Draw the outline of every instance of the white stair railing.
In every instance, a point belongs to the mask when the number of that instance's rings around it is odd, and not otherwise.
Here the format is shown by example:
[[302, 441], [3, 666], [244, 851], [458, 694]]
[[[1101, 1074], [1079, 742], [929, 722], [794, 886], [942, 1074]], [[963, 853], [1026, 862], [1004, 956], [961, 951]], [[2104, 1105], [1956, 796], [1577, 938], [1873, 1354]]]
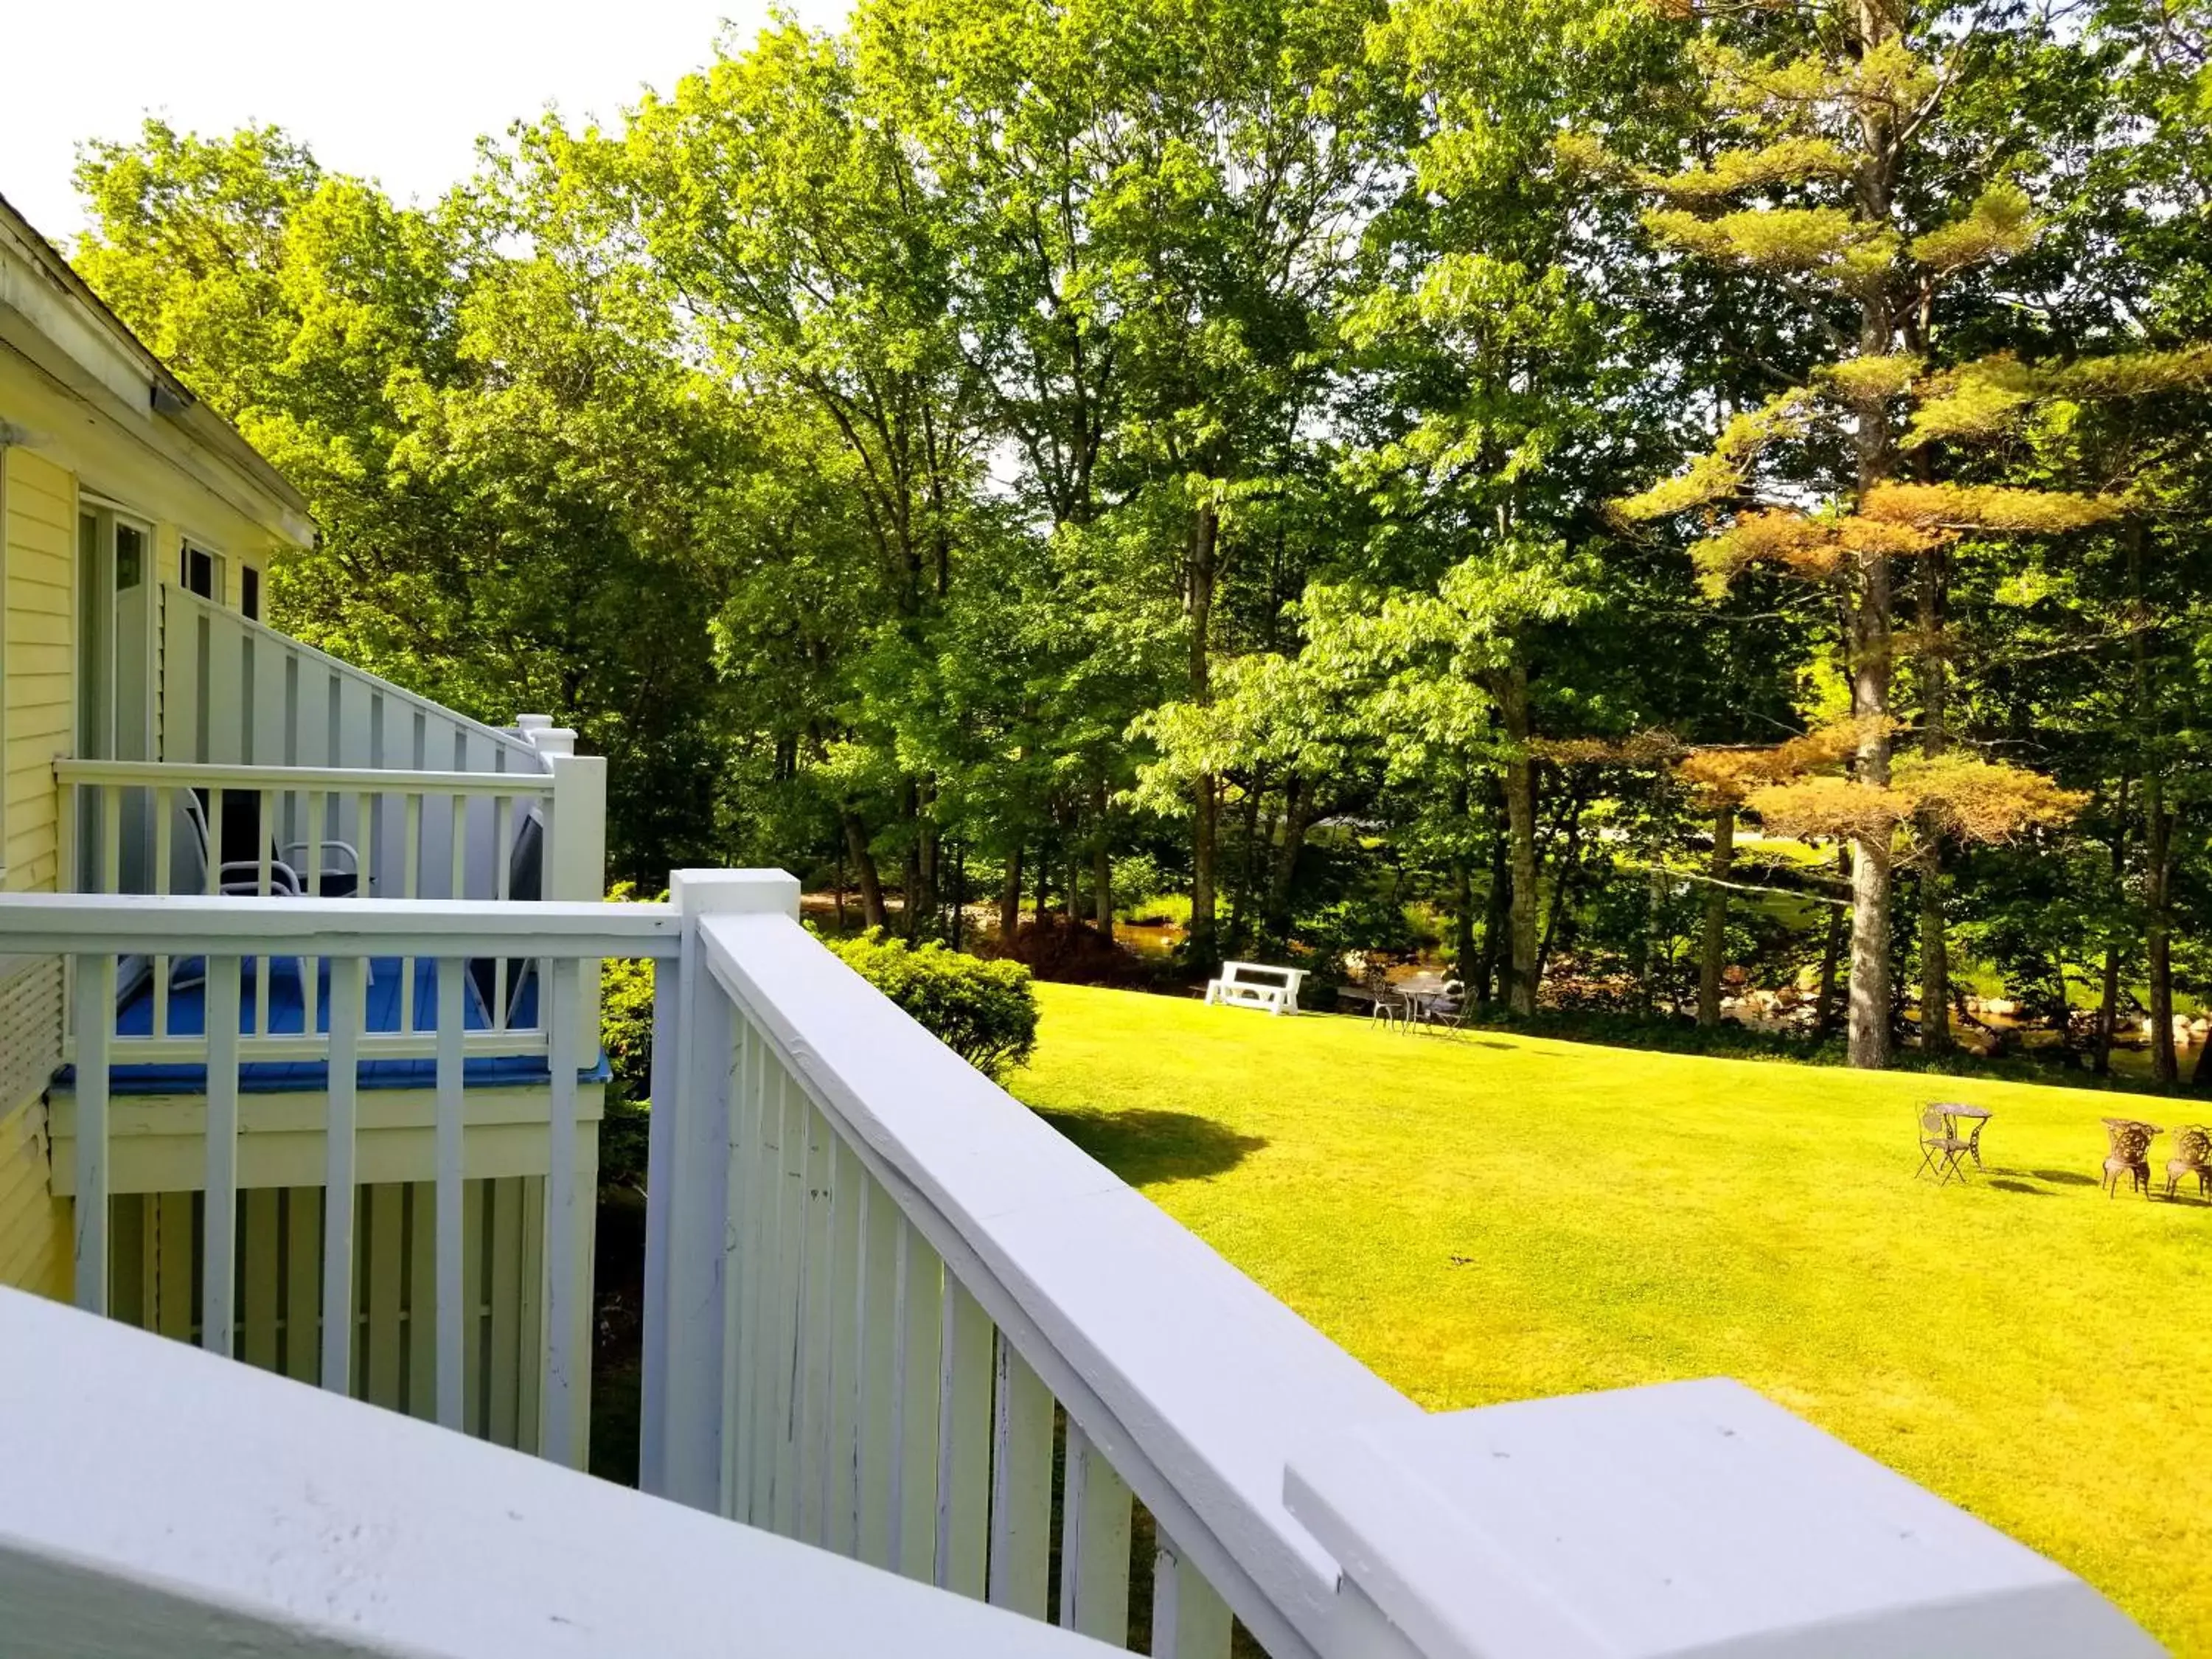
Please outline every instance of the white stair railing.
[[159, 586], [161, 606], [158, 757], [173, 762], [410, 770], [532, 773], [544, 770], [538, 750], [526, 738], [480, 723], [166, 581]]
[[2150, 1654], [2156, 1646], [2080, 1579], [1733, 1383], [1698, 1383], [1427, 1416], [918, 1027], [800, 928], [796, 882], [775, 872], [679, 872], [672, 888], [683, 945], [657, 963], [641, 1471], [646, 1489], [1121, 1644], [1128, 1633], [1133, 1496], [1154, 1522], [1150, 1652], [1181, 1659], [1227, 1659], [1235, 1618], [1273, 1659], [1625, 1659], [1641, 1655], [1897, 1656], [1978, 1659]]

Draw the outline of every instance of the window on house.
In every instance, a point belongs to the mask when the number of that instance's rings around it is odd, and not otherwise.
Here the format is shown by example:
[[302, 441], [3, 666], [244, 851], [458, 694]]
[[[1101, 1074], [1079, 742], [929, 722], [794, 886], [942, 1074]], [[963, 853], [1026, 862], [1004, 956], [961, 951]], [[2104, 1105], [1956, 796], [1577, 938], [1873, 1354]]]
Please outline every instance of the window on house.
[[220, 604], [224, 599], [222, 561], [220, 556], [186, 543], [182, 549], [180, 577], [182, 585], [187, 591]]
[[147, 541], [146, 533], [139, 527], [118, 522], [113, 525], [115, 551], [115, 587], [119, 592], [136, 588], [143, 580]]
[[258, 621], [261, 616], [260, 571], [252, 566], [244, 566], [241, 569], [241, 608], [247, 619]]

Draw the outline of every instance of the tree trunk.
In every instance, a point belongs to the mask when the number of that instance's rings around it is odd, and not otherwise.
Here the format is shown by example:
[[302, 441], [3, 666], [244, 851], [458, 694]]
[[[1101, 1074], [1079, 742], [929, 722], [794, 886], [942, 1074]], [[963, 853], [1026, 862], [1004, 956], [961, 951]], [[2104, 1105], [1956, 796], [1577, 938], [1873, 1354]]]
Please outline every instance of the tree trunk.
[[[1928, 1055], [1951, 1050], [1948, 962], [1943, 866], [1944, 842], [1941, 826], [1930, 817], [1923, 820], [1923, 860], [1920, 883], [1919, 943], [1921, 957], [1920, 994], [1921, 1050]], [[1924, 555], [1919, 581], [1920, 671], [1923, 685], [1923, 754], [1933, 759], [1948, 748], [1947, 669], [1941, 642], [1942, 553], [1938, 548]]]
[[[1852, 917], [1848, 1010], [1849, 1064], [1862, 1068], [1886, 1068], [1891, 1059], [1893, 843], [1892, 828], [1885, 822], [1852, 837]], [[1860, 592], [1852, 611], [1854, 714], [1863, 721], [1856, 752], [1856, 781], [1868, 789], [1886, 789], [1889, 782], [1892, 739], [1887, 726], [1891, 675], [1890, 573], [1888, 556], [1872, 552], [1861, 557]]]
[[866, 832], [857, 814], [849, 809], [842, 809], [840, 813], [848, 855], [853, 861], [860, 893], [865, 926], [869, 928], [886, 928], [888, 921], [879, 872]]
[[1452, 970], [1465, 984], [1472, 984], [1475, 937], [1471, 872], [1468, 857], [1463, 850], [1454, 854], [1451, 864], [1453, 922], [1451, 949]]
[[2136, 716], [2141, 724], [2137, 739], [2154, 749], [2144, 771], [2142, 795], [2146, 832], [2145, 938], [2154, 1077], [2162, 1085], [2179, 1081], [2179, 1060], [2172, 1030], [2171, 897], [2173, 817], [2164, 799], [2163, 757], [2154, 751], [2161, 720], [2154, 696], [2142, 590], [2142, 527], [2139, 518], [2129, 526], [2127, 561], [2129, 589], [2136, 616], [2132, 641], [2133, 678]]
[[1018, 927], [1023, 887], [1023, 850], [1018, 845], [1008, 854], [999, 905], [999, 927], [1001, 943], [1012, 941]]
[[2179, 1059], [2173, 1032], [2171, 890], [2174, 816], [2163, 802], [2162, 780], [2154, 774], [2146, 780], [2144, 796], [2148, 818], [2146, 906], [2146, 947], [2151, 1047], [2154, 1076], [2160, 1085], [2175, 1085], [2179, 1079]]
[[1041, 844], [1036, 857], [1036, 880], [1033, 915], [1034, 921], [1041, 927], [1048, 924], [1049, 884], [1052, 859], [1049, 845]]
[[923, 910], [919, 902], [925, 883], [922, 869], [923, 848], [921, 832], [921, 798], [918, 782], [909, 777], [901, 787], [900, 812], [908, 829], [901, 874], [902, 908], [901, 934], [910, 943], [918, 937]]
[[1509, 837], [1504, 826], [1498, 823], [1503, 797], [1492, 806], [1492, 854], [1481, 949], [1472, 984], [1478, 1003], [1487, 1006], [1495, 997], [1504, 936], [1509, 926], [1511, 885], [1509, 861]]
[[[1216, 905], [1218, 793], [1217, 778], [1210, 772], [1200, 774], [1194, 784], [1192, 911], [1185, 951], [1191, 963], [1202, 969], [1212, 969], [1218, 958]], [[1210, 702], [1210, 620], [1215, 580], [1218, 531], [1218, 508], [1210, 498], [1200, 507], [1192, 538], [1186, 603], [1190, 625], [1189, 660], [1190, 694], [1194, 702], [1202, 705]]]
[[1715, 813], [1710, 871], [1711, 880], [1705, 895], [1697, 1022], [1701, 1027], [1714, 1028], [1719, 1024], [1725, 959], [1729, 880], [1733, 865], [1736, 808], [1732, 801], [1718, 807]]
[[1528, 673], [1525, 666], [1516, 663], [1502, 678], [1498, 702], [1510, 751], [1504, 769], [1511, 879], [1507, 1001], [1510, 1012], [1526, 1016], [1535, 1012], [1538, 994], [1538, 872], [1536, 839], [1535, 761], [1527, 750], [1530, 732]]
[[1298, 863], [1316, 810], [1316, 794], [1297, 771], [1288, 774], [1285, 784], [1285, 800], [1281, 839], [1274, 852], [1263, 920], [1272, 938], [1287, 939], [1291, 924], [1291, 902]]
[[1110, 940], [1114, 931], [1114, 911], [1111, 886], [1112, 866], [1109, 839], [1109, 795], [1106, 783], [1102, 776], [1093, 786], [1093, 830], [1091, 850], [1094, 923], [1100, 934]]
[[916, 939], [934, 931], [939, 921], [939, 873], [944, 849], [933, 811], [935, 797], [934, 780], [925, 780], [917, 790], [916, 866], [916, 889], [909, 896], [908, 937]]
[[951, 878], [951, 901], [949, 920], [950, 945], [956, 951], [962, 947], [966, 897], [965, 876], [966, 842], [964, 839], [957, 844], [952, 859]]
[[1641, 1012], [1648, 1015], [1656, 1012], [1658, 996], [1657, 973], [1659, 958], [1658, 940], [1663, 921], [1667, 881], [1662, 871], [1655, 865], [1646, 875], [1646, 916], [1636, 945], [1635, 968]]
[[[2121, 963], [2120, 944], [2117, 938], [2108, 938], [2103, 965], [2092, 1070], [2097, 1076], [2109, 1076], [2111, 1055], [2118, 1030], [2118, 1011]], [[2115, 806], [2115, 825], [2110, 848], [2113, 897], [2118, 898], [2124, 891], [2125, 874], [2127, 809], [2130, 780], [2123, 775]]]
[[2111, 1075], [2111, 1055], [2116, 1034], [2120, 968], [2120, 955], [2116, 943], [2107, 943], [2101, 973], [2100, 994], [2091, 1067], [2094, 1074], [2100, 1077]]
[[[1848, 1059], [1855, 1067], [1886, 1068], [1891, 1058], [1893, 831], [1886, 823], [1854, 838]], [[1890, 782], [1893, 596], [1890, 555], [1875, 549], [1859, 554], [1849, 629], [1853, 714], [1862, 721], [1854, 775], [1860, 786], [1885, 790]], [[1872, 227], [1889, 227], [1898, 158], [1894, 110], [1879, 100], [1868, 100], [1859, 113], [1863, 155], [1855, 182], [1862, 218]], [[1887, 407], [1876, 401], [1861, 404], [1855, 416], [1854, 456], [1859, 499], [1890, 478], [1895, 459]], [[1868, 357], [1889, 355], [1897, 342], [1893, 296], [1887, 285], [1875, 282], [1861, 289], [1859, 352]], [[1853, 21], [1861, 51], [1872, 52], [1893, 32], [1890, 12], [1877, 0], [1860, 0]]]
[[[1228, 931], [1229, 948], [1247, 951], [1249, 943], [1249, 922], [1257, 882], [1258, 848], [1262, 836], [1261, 803], [1266, 787], [1264, 772], [1255, 775], [1244, 793], [1241, 841], [1242, 846], [1231, 899]], [[1267, 839], [1272, 840], [1272, 826]]]

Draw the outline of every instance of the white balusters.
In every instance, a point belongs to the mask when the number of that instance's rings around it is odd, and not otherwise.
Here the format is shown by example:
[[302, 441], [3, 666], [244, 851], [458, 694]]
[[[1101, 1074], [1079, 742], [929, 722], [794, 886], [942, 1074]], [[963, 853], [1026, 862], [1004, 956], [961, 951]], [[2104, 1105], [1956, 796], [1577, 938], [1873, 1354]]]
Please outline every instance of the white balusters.
[[326, 1091], [321, 1324], [321, 1387], [339, 1393], [349, 1392], [351, 1385], [351, 1346], [354, 1331], [354, 1259], [359, 1025], [362, 1019], [366, 964], [358, 957], [339, 957], [331, 962], [330, 1026]]
[[1132, 1537], [1132, 1500], [1128, 1486], [1081, 1427], [1071, 1421], [1066, 1427], [1058, 1623], [1119, 1646], [1128, 1628]]
[[1051, 1521], [1054, 1404], [1043, 1382], [1001, 1334], [997, 1347], [991, 1478], [988, 1600], [1039, 1620], [1047, 1617]]
[[981, 1599], [984, 1594], [989, 1498], [989, 1449], [994, 1360], [994, 1330], [988, 1316], [968, 1288], [949, 1272], [945, 1277], [939, 1375], [939, 1456], [934, 1581], [941, 1587]]
[[[211, 955], [205, 959], [206, 992], [204, 1006], [206, 1046], [205, 1096], [206, 1103], [203, 1272], [203, 1345], [210, 1352], [228, 1356], [232, 1352], [237, 1235], [240, 957]], [[260, 977], [266, 978], [268, 957], [260, 957]]]
[[545, 1252], [548, 1266], [547, 1358], [541, 1394], [541, 1455], [557, 1462], [577, 1462], [585, 1429], [577, 1414], [578, 1377], [588, 1355], [578, 1338], [588, 1306], [588, 1267], [580, 1286], [579, 1247], [590, 1231], [581, 1206], [592, 1195], [578, 1192], [578, 1036], [573, 1016], [578, 963], [571, 957], [554, 961], [550, 985], [540, 987], [540, 1003], [547, 1012], [550, 1086], [550, 1145], [545, 1212]]
[[1155, 1559], [1151, 1651], [1155, 1659], [1229, 1659], [1232, 1633], [1232, 1617], [1225, 1603], [1181, 1550], [1162, 1532]]
[[436, 1078], [435, 1188], [436, 1421], [452, 1430], [464, 1427], [465, 1331], [474, 1322], [465, 1319], [466, 1289], [464, 1275], [465, 1196], [464, 980], [467, 966], [461, 957], [437, 958], [436, 1009], [437, 1031]]
[[103, 951], [77, 960], [73, 990], [76, 1014], [76, 1200], [74, 1225], [76, 1305], [96, 1314], [106, 1311], [109, 1291], [109, 1250], [108, 1149], [110, 1088], [109, 1047], [115, 1012], [117, 963], [114, 955]]

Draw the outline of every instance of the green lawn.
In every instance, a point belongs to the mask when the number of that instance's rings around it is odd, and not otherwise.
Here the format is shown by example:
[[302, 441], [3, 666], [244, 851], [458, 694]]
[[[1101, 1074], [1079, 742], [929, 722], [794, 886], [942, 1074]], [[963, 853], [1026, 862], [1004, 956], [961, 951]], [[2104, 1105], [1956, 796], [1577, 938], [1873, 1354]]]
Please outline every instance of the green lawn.
[[[2179, 1652], [2212, 1655], [2212, 1207], [2102, 1195], [2100, 1116], [2126, 1110], [2171, 1125], [2180, 1103], [2015, 1084], [1974, 1084], [1643, 1053], [1490, 1034], [1407, 1038], [1336, 1017], [1289, 1020], [1161, 997], [1043, 985], [1041, 1047], [1013, 1090], [1393, 1383], [1436, 1409], [1720, 1373], [1734, 1376], [2085, 1575]], [[1985, 1180], [1965, 1188], [1916, 1182], [1912, 1109], [1934, 1086], [1990, 1107]]]

